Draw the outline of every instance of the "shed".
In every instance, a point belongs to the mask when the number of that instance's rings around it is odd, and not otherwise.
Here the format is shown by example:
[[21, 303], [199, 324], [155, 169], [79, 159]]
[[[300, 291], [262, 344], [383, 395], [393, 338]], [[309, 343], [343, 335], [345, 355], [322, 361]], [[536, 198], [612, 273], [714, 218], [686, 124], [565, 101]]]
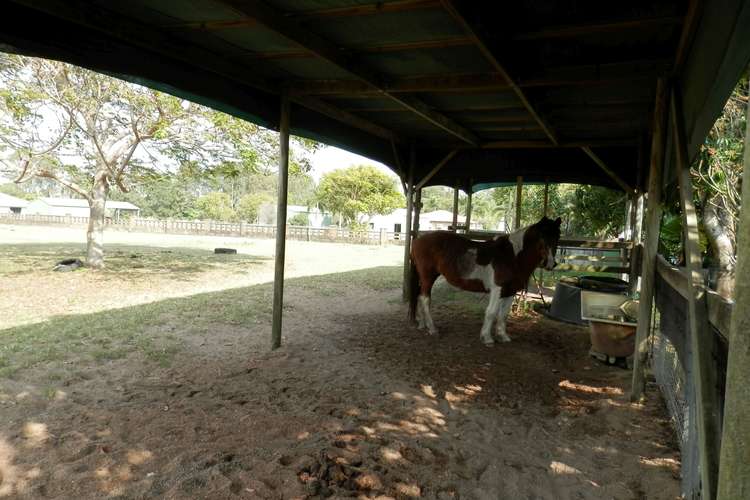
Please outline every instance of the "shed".
[[[25, 212], [29, 214], [84, 217], [88, 218], [90, 214], [90, 210], [88, 202], [84, 199], [44, 197], [31, 202]], [[118, 219], [124, 216], [138, 216], [141, 208], [129, 202], [115, 201], [107, 200], [105, 207], [105, 213], [107, 217]]]
[[[643, 283], [633, 395], [642, 394], [644, 352], [650, 326], [661, 189], [666, 183], [679, 183], [687, 259], [690, 345], [694, 355], [702, 498], [714, 498], [717, 492], [721, 427], [715, 396], [704, 296], [699, 278], [700, 258], [689, 165], [750, 59], [750, 0], [667, 0], [626, 2], [576, 1], [487, 2], [440, 0], [293, 0], [201, 0], [197, 1], [15, 0], [4, 4], [0, 24], [0, 46], [3, 50], [64, 60], [186, 97], [280, 131], [281, 148], [272, 347], [281, 344], [286, 207], [290, 132], [338, 146], [388, 164], [402, 179], [407, 196], [405, 263], [409, 261], [409, 244], [422, 186], [441, 184], [467, 191], [513, 181], [584, 183], [624, 190], [635, 204], [649, 191], [642, 267]], [[723, 498], [746, 498], [750, 490], [750, 426], [738, 417], [724, 431], [722, 473]], [[749, 404], [742, 382], [728, 387], [727, 401], [736, 416]], [[749, 361], [743, 337], [737, 349], [730, 348], [730, 359], [737, 357], [736, 381], [746, 380]], [[740, 246], [740, 283], [748, 281], [743, 259], [750, 259], [747, 244]], [[742, 305], [750, 305], [750, 292], [740, 288]], [[746, 307], [738, 307], [742, 320], [747, 327]], [[749, 218], [742, 232], [750, 238]]]
[[28, 201], [3, 193], [0, 193], [0, 213], [7, 213], [20, 214], [25, 211], [24, 209], [29, 205]]

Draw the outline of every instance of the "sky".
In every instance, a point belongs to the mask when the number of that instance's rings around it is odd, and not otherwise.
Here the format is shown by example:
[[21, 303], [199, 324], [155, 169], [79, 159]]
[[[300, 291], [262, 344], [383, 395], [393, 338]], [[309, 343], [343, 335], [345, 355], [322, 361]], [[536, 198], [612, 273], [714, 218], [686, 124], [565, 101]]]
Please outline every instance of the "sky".
[[333, 146], [325, 146], [317, 151], [311, 159], [312, 169], [310, 173], [317, 183], [324, 174], [338, 168], [344, 168], [355, 165], [371, 165], [393, 177], [397, 178], [393, 171], [383, 164], [378, 162]]

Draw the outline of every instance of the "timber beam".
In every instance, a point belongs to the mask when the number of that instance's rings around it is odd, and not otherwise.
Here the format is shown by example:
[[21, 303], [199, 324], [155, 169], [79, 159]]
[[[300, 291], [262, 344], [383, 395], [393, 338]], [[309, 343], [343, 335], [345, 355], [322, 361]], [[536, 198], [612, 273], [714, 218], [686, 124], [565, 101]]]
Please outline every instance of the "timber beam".
[[524, 92], [510, 76], [505, 68], [490, 49], [484, 39], [464, 17], [451, 0], [442, 0], [443, 6], [447, 11], [461, 27], [466, 34], [474, 40], [475, 44], [487, 61], [488, 61], [498, 74], [505, 78], [511, 88], [518, 98], [534, 119], [538, 123], [552, 143], [558, 145], [558, 139], [552, 129], [540, 115], [531, 103]]
[[[235, 82], [273, 94], [279, 94], [280, 83], [258, 76], [255, 72], [245, 69], [234, 61], [225, 58], [211, 51], [175, 38], [167, 33], [160, 32], [138, 22], [127, 19], [112, 12], [92, 6], [80, 0], [65, 2], [51, 0], [45, 1], [18, 0], [19, 3], [79, 25], [105, 33], [118, 39], [171, 59], [189, 63], [208, 71], [221, 75]], [[290, 96], [291, 101], [381, 138], [398, 140], [394, 133], [380, 126], [337, 107], [310, 97], [300, 96]]]
[[633, 188], [631, 187], [619, 176], [597, 155], [587, 145], [581, 148], [584, 153], [585, 153], [613, 180], [630, 196], [634, 196], [635, 192]]
[[452, 150], [416, 185], [415, 189], [419, 190], [436, 174], [459, 152], [456, 150]]
[[286, 16], [281, 12], [257, 0], [222, 0], [222, 3], [232, 7], [237, 12], [256, 21], [271, 30], [309, 51], [316, 56], [331, 63], [348, 72], [396, 102], [438, 127], [466, 142], [475, 146], [479, 144], [479, 138], [472, 132], [446, 116], [432, 109], [420, 100], [412, 97], [402, 96], [389, 92], [383, 83], [387, 80], [387, 76], [379, 74], [363, 64], [354, 61], [349, 51], [342, 51], [340, 47], [319, 36]]

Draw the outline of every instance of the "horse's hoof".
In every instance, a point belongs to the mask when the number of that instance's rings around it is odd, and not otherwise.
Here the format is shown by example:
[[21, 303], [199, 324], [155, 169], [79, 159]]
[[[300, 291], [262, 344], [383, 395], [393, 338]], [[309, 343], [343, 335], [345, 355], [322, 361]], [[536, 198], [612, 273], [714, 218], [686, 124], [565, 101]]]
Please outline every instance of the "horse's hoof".
[[489, 339], [489, 340], [482, 339], [482, 342], [485, 346], [490, 347], [494, 346], [495, 342], [493, 339]]
[[439, 331], [437, 330], [428, 330], [428, 334], [431, 336], [435, 336], [439, 335]]
[[500, 337], [497, 339], [499, 342], [506, 343], [511, 342], [511, 341], [510, 337], [506, 336], [502, 337]]

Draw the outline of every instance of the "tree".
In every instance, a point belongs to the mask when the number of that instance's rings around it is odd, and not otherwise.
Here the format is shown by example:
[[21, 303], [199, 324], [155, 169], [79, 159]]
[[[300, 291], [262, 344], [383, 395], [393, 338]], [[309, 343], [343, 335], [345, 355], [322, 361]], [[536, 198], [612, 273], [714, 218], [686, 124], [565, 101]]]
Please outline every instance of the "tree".
[[233, 220], [236, 214], [231, 204], [231, 198], [228, 194], [219, 192], [211, 192], [199, 198], [196, 203], [197, 213], [198, 217], [202, 219], [207, 219], [225, 221]]
[[736, 236], [735, 232], [741, 203], [741, 181], [743, 170], [743, 153], [746, 122], [746, 110], [748, 102], [748, 79], [745, 75], [738, 83], [724, 107], [722, 115], [718, 118], [702, 145], [698, 159], [691, 169], [696, 198], [696, 205], [702, 220], [702, 228], [710, 246], [710, 258], [719, 270], [716, 286], [717, 293], [732, 299], [734, 292], [734, 269], [736, 262]]
[[340, 216], [346, 224], [359, 223], [362, 215], [369, 217], [378, 214], [386, 214], [399, 207], [403, 207], [405, 203], [404, 197], [400, 193], [393, 178], [371, 166], [360, 165], [328, 172], [321, 179], [317, 192], [317, 199], [322, 208]]
[[26, 200], [34, 200], [35, 196], [19, 188], [16, 184], [12, 183], [7, 183], [0, 185], [0, 192], [18, 198]]
[[[157, 170], [167, 170], [171, 162], [191, 166], [195, 174], [213, 170], [224, 179], [234, 179], [267, 167], [279, 155], [276, 134], [228, 115], [149, 89], [67, 64], [39, 59], [4, 55], [0, 63], [0, 143], [3, 155], [3, 173], [20, 182], [48, 178], [88, 201], [90, 214], [87, 236], [87, 264], [95, 269], [103, 266], [103, 233], [106, 201], [112, 189], [128, 192], [134, 184], [155, 182]], [[295, 164], [305, 166], [304, 147], [301, 160]], [[310, 141], [298, 140], [303, 145]]]
[[273, 197], [271, 194], [264, 192], [258, 192], [245, 195], [240, 200], [236, 210], [238, 218], [253, 223], [257, 223], [260, 213], [260, 209], [263, 204], [268, 204], [273, 202]]

